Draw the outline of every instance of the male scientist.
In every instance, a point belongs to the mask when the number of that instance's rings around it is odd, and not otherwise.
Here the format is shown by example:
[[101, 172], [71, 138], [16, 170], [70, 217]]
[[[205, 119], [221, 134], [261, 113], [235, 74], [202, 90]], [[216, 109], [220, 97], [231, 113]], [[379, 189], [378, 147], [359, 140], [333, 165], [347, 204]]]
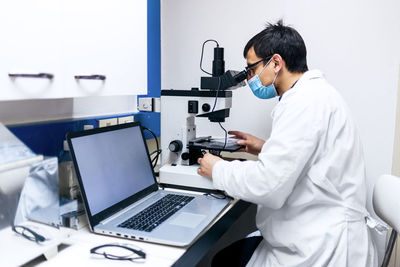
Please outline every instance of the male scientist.
[[279, 21], [275, 24], [270, 24], [248, 42], [244, 49], [244, 56], [247, 61], [247, 80], [250, 88], [255, 96], [262, 99], [280, 98], [272, 112], [272, 130], [269, 138], [265, 141], [248, 134], [236, 131], [229, 132], [239, 139], [238, 144], [245, 146], [245, 151], [259, 156], [257, 161], [225, 161], [208, 153], [198, 160], [200, 175], [212, 178], [215, 188], [226, 191], [229, 195], [258, 205], [256, 224], [263, 237], [253, 237], [241, 240], [219, 252], [213, 260], [215, 266], [333, 266], [377, 266], [376, 251], [367, 224], [370, 219], [366, 207], [365, 164], [363, 158], [362, 146], [356, 127], [342, 98], [332, 85], [327, 82], [319, 70], [308, 70], [305, 43], [297, 31]]

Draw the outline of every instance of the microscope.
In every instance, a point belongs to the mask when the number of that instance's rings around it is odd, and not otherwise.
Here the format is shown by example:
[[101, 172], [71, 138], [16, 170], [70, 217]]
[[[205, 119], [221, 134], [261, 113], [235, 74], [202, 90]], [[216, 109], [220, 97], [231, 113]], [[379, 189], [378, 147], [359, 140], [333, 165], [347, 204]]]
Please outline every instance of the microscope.
[[198, 117], [206, 117], [210, 122], [217, 123], [225, 122], [225, 118], [229, 117], [229, 112], [232, 105], [232, 90], [240, 87], [245, 86], [246, 70], [240, 72], [230, 70], [225, 72], [224, 49], [218, 45], [214, 49], [214, 57], [211, 77], [201, 77], [201, 89], [193, 88], [190, 90], [161, 90], [161, 167], [159, 173], [160, 183], [170, 187], [175, 187], [201, 191], [215, 191], [211, 180], [205, 177], [201, 176], [197, 173], [198, 168], [197, 159], [202, 156], [207, 151], [215, 155], [220, 155], [221, 151], [226, 151], [233, 152], [238, 150], [242, 147], [237, 145], [235, 140], [226, 139], [223, 141], [208, 136], [198, 137], [196, 134], [196, 128], [195, 119]]

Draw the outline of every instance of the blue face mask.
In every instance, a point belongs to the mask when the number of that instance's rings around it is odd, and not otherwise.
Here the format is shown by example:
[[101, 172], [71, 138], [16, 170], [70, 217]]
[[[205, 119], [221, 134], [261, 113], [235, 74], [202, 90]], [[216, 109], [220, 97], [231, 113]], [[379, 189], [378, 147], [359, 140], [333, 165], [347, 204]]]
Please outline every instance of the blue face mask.
[[272, 83], [273, 84], [271, 84], [267, 86], [263, 86], [259, 76], [266, 67], [269, 63], [270, 63], [271, 59], [264, 67], [259, 74], [257, 74], [249, 80], [248, 79], [248, 84], [252, 91], [255, 96], [261, 99], [269, 99], [277, 96], [277, 92], [275, 88], [274, 83], [277, 77], [278, 73], [276, 74]]

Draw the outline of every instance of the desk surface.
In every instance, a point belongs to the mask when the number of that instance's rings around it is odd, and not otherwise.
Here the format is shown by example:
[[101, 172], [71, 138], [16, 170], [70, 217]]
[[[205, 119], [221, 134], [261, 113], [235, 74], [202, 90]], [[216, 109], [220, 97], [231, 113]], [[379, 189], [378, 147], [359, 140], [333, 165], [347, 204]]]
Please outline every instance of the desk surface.
[[21, 224], [38, 233], [50, 239], [50, 240], [44, 242], [40, 245], [34, 242], [28, 240], [13, 232], [10, 226], [0, 230], [0, 258], [1, 266], [19, 266], [41, 255], [49, 255], [57, 250], [58, 245], [60, 244], [76, 231], [66, 228], [59, 230], [56, 228], [33, 222], [26, 222]]
[[[40, 246], [35, 243], [24, 239], [14, 234], [8, 233], [12, 230], [7, 231], [12, 245], [6, 244], [1, 237], [0, 248], [0, 254], [11, 252], [6, 259], [20, 258], [19, 262], [7, 260], [2, 262], [6, 262], [8, 266], [21, 265], [21, 261], [30, 257], [35, 253], [39, 255], [51, 249], [58, 244], [62, 243], [66, 245], [53, 257], [48, 260], [35, 261], [27, 266], [63, 266], [77, 264], [77, 266], [132, 266], [132, 262], [126, 261], [121, 261], [105, 260], [102, 256], [96, 257], [90, 254], [90, 249], [96, 246], [110, 243], [131, 244], [140, 248], [147, 253], [146, 261], [139, 266], [194, 266], [200, 262], [214, 245], [228, 230], [235, 222], [252, 204], [242, 201], [235, 201], [197, 238], [191, 246], [183, 248], [143, 242], [95, 234], [89, 232], [87, 228], [77, 231], [69, 229], [63, 229], [59, 235], [52, 242], [45, 246]], [[24, 251], [31, 251], [25, 258], [21, 257], [21, 248], [24, 247]], [[3, 229], [0, 234], [4, 233]]]
[[[209, 228], [204, 234], [199, 237], [197, 241], [184, 252], [174, 264], [175, 267], [179, 267], [194, 266], [198, 264], [206, 255], [213, 246], [228, 230], [239, 218], [248, 209], [253, 205], [247, 202], [239, 200]], [[249, 220], [253, 220], [256, 218], [252, 218]], [[255, 229], [249, 229], [250, 231]]]
[[120, 261], [108, 260], [101, 256], [94, 256], [89, 253], [90, 249], [97, 246], [110, 243], [128, 244], [139, 247], [146, 253], [146, 259], [144, 263], [140, 263], [140, 266], [170, 266], [185, 252], [185, 248], [180, 248], [130, 240], [90, 233], [87, 229], [84, 229], [70, 237], [65, 243], [70, 246], [58, 252], [57, 256], [47, 261], [42, 262], [38, 266], [46, 267], [47, 266], [95, 266], [132, 266], [132, 262], [128, 261]]

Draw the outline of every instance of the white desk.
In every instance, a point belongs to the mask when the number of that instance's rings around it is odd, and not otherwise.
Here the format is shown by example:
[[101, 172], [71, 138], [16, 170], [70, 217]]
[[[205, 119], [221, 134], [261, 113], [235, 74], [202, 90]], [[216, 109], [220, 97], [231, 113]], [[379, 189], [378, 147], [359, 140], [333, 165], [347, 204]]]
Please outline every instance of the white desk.
[[90, 249], [97, 246], [110, 243], [129, 244], [139, 247], [146, 253], [146, 260], [142, 263], [135, 263], [141, 266], [170, 266], [185, 252], [185, 248], [178, 248], [174, 247], [129, 240], [115, 237], [104, 236], [91, 233], [86, 228], [79, 231], [63, 242], [65, 244], [69, 245], [68, 247], [58, 252], [58, 255], [38, 265], [39, 266], [111, 266], [132, 266], [133, 263], [129, 261], [108, 260], [101, 256], [93, 255], [90, 254]]
[[19, 266], [41, 255], [45, 255], [46, 258], [50, 258], [56, 255], [58, 245], [60, 244], [76, 231], [67, 228], [59, 229], [41, 224], [31, 222], [27, 222], [22, 224], [50, 239], [49, 241], [46, 241], [41, 244], [38, 244], [32, 241], [26, 239], [12, 231], [10, 226], [5, 228], [0, 231], [0, 258], [1, 266]]
[[[126, 266], [138, 265], [143, 266], [194, 266], [200, 262], [240, 217], [245, 217], [244, 219], [250, 221], [254, 221], [254, 217], [249, 218], [248, 214], [243, 215], [248, 209], [252, 205], [246, 202], [241, 201], [233, 203], [193, 242], [191, 246], [182, 248], [136, 241], [114, 237], [105, 236], [91, 233], [85, 228], [77, 231], [66, 228], [58, 229], [40, 224], [37, 227], [45, 227], [52, 238], [52, 241], [44, 245], [39, 245], [23, 238], [14, 233], [10, 228], [0, 231], [0, 248], [1, 266], [16, 266], [27, 262], [42, 254], [47, 255], [47, 260], [36, 261], [28, 266]], [[91, 248], [108, 243], [132, 244], [142, 249], [146, 254], [146, 259], [144, 263], [133, 263], [129, 261], [119, 261], [109, 260], [99, 256], [93, 256], [89, 253]], [[55, 255], [56, 248], [61, 243], [67, 245]], [[238, 231], [235, 228], [229, 235]]]

